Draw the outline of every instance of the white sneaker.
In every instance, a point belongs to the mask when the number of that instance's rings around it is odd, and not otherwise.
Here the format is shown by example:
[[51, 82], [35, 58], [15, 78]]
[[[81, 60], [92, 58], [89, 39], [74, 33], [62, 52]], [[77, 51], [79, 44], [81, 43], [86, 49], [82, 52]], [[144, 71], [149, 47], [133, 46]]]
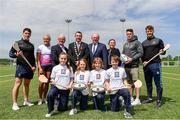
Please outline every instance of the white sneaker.
[[132, 106], [141, 105], [141, 103], [140, 99], [136, 98], [134, 102], [131, 103]]
[[38, 102], [38, 105], [42, 105], [43, 103], [43, 102], [41, 98]]
[[18, 105], [16, 104], [18, 103], [14, 103], [12, 107], [13, 110], [16, 111], [20, 109]]
[[54, 113], [54, 111], [51, 111], [51, 112], [45, 115], [45, 117], [51, 117]]
[[132, 115], [128, 112], [125, 110], [124, 111], [124, 117], [127, 119], [131, 119], [132, 117]]
[[134, 99], [131, 95], [131, 103], [135, 102], [134, 101]]
[[77, 109], [75, 108], [76, 109], [71, 109], [69, 113], [69, 115], [73, 115], [77, 113]]
[[48, 103], [46, 99], [43, 100], [46, 105]]
[[23, 105], [26, 106], [33, 106], [34, 104], [28, 101], [24, 101]]

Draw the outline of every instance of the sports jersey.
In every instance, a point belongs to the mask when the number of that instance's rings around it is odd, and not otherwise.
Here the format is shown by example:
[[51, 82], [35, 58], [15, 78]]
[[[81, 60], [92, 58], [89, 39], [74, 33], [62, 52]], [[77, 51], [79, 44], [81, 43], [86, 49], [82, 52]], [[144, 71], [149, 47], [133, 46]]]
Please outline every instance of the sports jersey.
[[92, 70], [91, 73], [90, 78], [90, 82], [94, 82], [93, 83], [94, 86], [98, 86], [103, 87], [103, 86], [105, 79], [105, 70], [102, 69], [98, 71], [96, 70]]
[[60, 89], [64, 89], [63, 90], [66, 88], [63, 88], [68, 86], [71, 80], [73, 80], [73, 72], [72, 67], [70, 71], [65, 64], [64, 66], [61, 65], [55, 65], [57, 66], [53, 67], [51, 75], [51, 79], [55, 80], [55, 83], [60, 85], [63, 86], [65, 86]]
[[45, 65], [52, 64], [51, 51], [51, 46], [49, 46], [51, 45], [47, 46], [43, 44], [39, 46], [37, 50], [38, 53], [40, 53], [40, 63], [41, 65]]
[[[74, 82], [78, 84], [78, 83], [82, 83], [86, 85], [88, 84], [90, 77], [90, 72], [88, 71], [83, 71], [85, 72], [79, 71], [79, 74], [77, 74], [77, 70], [75, 73]], [[88, 88], [85, 89], [81, 91], [83, 95], [87, 95], [89, 92], [88, 93]]]
[[123, 82], [123, 78], [126, 78], [126, 73], [124, 69], [125, 68], [119, 67], [117, 69], [113, 69], [112, 67], [106, 71], [105, 79], [110, 81], [110, 86], [111, 90], [113, 88], [121, 88], [119, 89], [124, 88], [125, 88], [125, 86]]

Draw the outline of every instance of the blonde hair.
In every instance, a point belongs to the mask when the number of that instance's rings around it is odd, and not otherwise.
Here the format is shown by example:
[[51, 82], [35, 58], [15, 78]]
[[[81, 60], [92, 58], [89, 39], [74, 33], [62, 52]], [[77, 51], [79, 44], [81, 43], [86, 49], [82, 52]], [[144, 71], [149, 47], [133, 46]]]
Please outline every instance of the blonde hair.
[[86, 66], [85, 69], [85, 70], [89, 70], [88, 63], [86, 59], [83, 58], [79, 60], [76, 71], [78, 75], [80, 72], [80, 61], [84, 62]]
[[92, 69], [95, 69], [95, 63], [98, 62], [101, 64], [101, 68], [103, 68], [103, 62], [101, 58], [100, 57], [96, 57], [93, 61], [92, 65]]

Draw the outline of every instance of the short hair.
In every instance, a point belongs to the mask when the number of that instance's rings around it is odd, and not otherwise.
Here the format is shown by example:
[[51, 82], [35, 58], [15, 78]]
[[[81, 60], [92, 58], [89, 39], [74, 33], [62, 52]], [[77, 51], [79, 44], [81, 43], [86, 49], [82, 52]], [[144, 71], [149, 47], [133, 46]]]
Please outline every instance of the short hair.
[[48, 34], [44, 35], [43, 38], [46, 36], [47, 37], [51, 40], [51, 36]]
[[120, 62], [120, 58], [116, 55], [112, 55], [114, 56], [111, 56], [111, 61], [114, 60], [116, 62]]
[[146, 29], [150, 30], [154, 30], [154, 27], [151, 25], [147, 25], [149, 26], [146, 26], [145, 30], [148, 30]]
[[24, 28], [23, 30], [23, 34], [25, 31], [29, 31], [27, 32], [31, 33], [31, 29], [29, 28]]
[[92, 65], [92, 69], [95, 69], [95, 63], [98, 62], [101, 64], [101, 68], [103, 68], [103, 62], [101, 58], [100, 57], [96, 57], [93, 61]]
[[133, 29], [130, 28], [125, 30], [127, 31], [125, 32], [129, 32], [133, 33]]
[[78, 33], [82, 35], [82, 32], [81, 31], [77, 31], [76, 30], [75, 35]]
[[111, 39], [108, 41], [108, 45], [111, 41], [114, 41], [116, 44], [116, 40], [115, 39]]

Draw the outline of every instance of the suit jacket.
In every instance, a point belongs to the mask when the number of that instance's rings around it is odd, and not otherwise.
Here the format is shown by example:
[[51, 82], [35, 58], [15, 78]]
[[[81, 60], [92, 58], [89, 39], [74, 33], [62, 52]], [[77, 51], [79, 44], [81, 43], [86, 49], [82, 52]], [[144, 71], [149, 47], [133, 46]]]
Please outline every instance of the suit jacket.
[[[111, 64], [111, 57], [114, 55], [118, 55], [116, 56], [120, 57], [120, 50], [117, 48], [113, 48], [112, 50], [111, 48], [111, 52], [109, 48], [108, 50], [108, 68], [112, 67]], [[121, 64], [122, 63], [119, 63], [119, 67]]]
[[82, 41], [80, 45], [79, 52], [77, 46], [76, 47], [76, 42], [71, 43], [69, 45], [69, 49], [68, 47], [69, 51], [68, 52], [71, 68], [72, 66], [74, 73], [77, 67], [76, 65], [76, 61], [80, 60], [82, 58], [86, 59], [88, 62], [89, 56], [89, 51], [88, 44], [87, 44], [83, 42]]
[[93, 43], [89, 44], [90, 57], [89, 60], [89, 65], [92, 66], [92, 63], [95, 57], [100, 57], [102, 59], [104, 68], [106, 70], [108, 67], [108, 52], [105, 44], [99, 43], [98, 44], [97, 48], [94, 54], [92, 53], [92, 49]]
[[[59, 64], [59, 55], [62, 51], [63, 53], [63, 51], [59, 44], [52, 46], [51, 49], [51, 55], [53, 63], [54, 66]], [[67, 54], [68, 52], [68, 50], [65, 46], [64, 48], [66, 52]]]

